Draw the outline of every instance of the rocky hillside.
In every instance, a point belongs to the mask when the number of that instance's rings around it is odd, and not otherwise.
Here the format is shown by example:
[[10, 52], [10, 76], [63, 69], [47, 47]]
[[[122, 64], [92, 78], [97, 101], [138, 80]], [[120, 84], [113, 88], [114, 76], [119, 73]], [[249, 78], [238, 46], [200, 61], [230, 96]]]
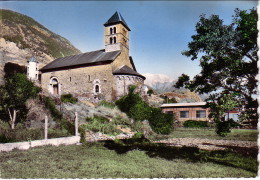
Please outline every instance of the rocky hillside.
[[5, 63], [10, 62], [16, 63], [24, 66], [27, 64], [27, 60], [32, 56], [36, 56], [39, 62], [41, 67], [57, 58], [77, 54], [81, 52], [73, 46], [68, 40], [52, 32], [37, 22], [33, 19], [25, 15], [12, 11], [8, 10], [0, 9], [0, 21], [1, 19], [0, 28], [0, 84], [3, 77], [3, 68]]

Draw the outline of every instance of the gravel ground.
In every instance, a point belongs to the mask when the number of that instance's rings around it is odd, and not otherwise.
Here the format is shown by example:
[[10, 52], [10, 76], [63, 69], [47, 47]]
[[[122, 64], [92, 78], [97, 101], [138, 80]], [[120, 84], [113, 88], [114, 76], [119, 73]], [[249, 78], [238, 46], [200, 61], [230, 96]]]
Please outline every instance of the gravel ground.
[[171, 139], [156, 141], [158, 143], [165, 143], [171, 146], [175, 146], [180, 147], [184, 146], [197, 147], [201, 149], [208, 150], [222, 150], [229, 149], [238, 150], [238, 149], [243, 151], [244, 153], [249, 154], [246, 152], [252, 153], [248, 151], [258, 151], [258, 147], [257, 142], [247, 141], [224, 140], [201, 139], [195, 138], [174, 138], [172, 139]]

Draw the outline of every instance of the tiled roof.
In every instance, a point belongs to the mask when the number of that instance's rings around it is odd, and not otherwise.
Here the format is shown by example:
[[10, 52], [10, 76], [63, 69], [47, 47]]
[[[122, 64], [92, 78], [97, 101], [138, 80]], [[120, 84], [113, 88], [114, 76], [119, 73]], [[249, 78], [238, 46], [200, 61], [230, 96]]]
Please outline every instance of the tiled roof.
[[140, 74], [138, 73], [137, 72], [126, 65], [123, 66], [119, 68], [112, 73], [115, 75], [133, 75], [138, 76], [144, 79], [145, 80], [146, 78]]
[[120, 13], [116, 12], [113, 14], [113, 16], [103, 25], [106, 26], [113, 25], [118, 23], [122, 23], [125, 27], [126, 29], [127, 27], [128, 31], [131, 31], [124, 19]]
[[105, 50], [103, 49], [101, 50], [100, 50], [84, 53], [76, 55], [59, 58], [53, 61], [42, 68], [41, 71], [47, 71], [47, 70], [63, 68], [68, 67], [83, 65], [92, 65], [99, 64], [105, 62], [109, 63], [110, 62], [111, 62], [119, 55], [121, 51], [105, 52]]

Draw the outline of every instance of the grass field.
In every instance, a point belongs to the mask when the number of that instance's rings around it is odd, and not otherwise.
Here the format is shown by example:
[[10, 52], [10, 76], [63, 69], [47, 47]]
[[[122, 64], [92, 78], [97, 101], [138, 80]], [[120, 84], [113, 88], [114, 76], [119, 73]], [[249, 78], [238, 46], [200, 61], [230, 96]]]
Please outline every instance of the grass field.
[[257, 141], [258, 135], [258, 130], [238, 129], [232, 129], [231, 133], [229, 133], [227, 137], [221, 137], [216, 134], [214, 128], [177, 128], [166, 138], [196, 138], [215, 139], [231, 140], [250, 141]]
[[27, 151], [20, 151], [16, 150], [11, 152], [4, 152], [0, 153], [0, 178], [181, 178], [220, 177], [255, 177], [257, 174], [257, 163], [256, 158], [244, 157], [227, 151], [215, 152], [211, 152], [203, 151], [186, 147], [181, 149], [163, 149], [162, 151], [158, 149], [142, 150], [137, 148], [129, 150], [125, 152], [118, 153], [115, 149], [107, 149], [101, 144], [94, 144], [96, 145], [67, 146], [53, 147], [49, 146], [34, 148]]

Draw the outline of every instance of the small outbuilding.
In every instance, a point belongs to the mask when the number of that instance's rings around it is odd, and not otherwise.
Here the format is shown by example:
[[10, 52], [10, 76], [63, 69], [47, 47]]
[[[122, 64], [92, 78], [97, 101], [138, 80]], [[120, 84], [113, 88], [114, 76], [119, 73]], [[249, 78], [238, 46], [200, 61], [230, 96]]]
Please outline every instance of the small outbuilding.
[[196, 102], [192, 103], [173, 103], [165, 104], [161, 105], [161, 108], [164, 113], [173, 114], [175, 114], [176, 120], [182, 122], [189, 120], [204, 121], [208, 121], [211, 119], [207, 116], [209, 116], [210, 110], [209, 108], [206, 108], [206, 102]]

